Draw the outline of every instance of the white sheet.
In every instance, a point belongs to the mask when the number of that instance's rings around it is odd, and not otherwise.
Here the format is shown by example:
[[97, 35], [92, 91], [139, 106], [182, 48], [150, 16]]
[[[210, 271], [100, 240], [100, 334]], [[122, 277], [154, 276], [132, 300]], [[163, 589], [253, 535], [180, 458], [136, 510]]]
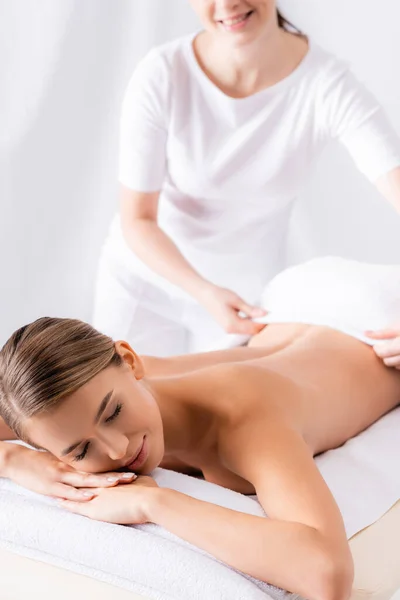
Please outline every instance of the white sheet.
[[345, 524], [348, 538], [375, 522], [400, 499], [400, 406], [382, 418], [371, 427], [339, 448], [325, 453], [316, 459], [317, 465], [329, 486], [341, 510]]
[[[0, 546], [20, 554], [72, 570], [144, 595], [157, 600], [197, 600], [210, 597], [216, 600], [256, 600], [270, 597], [282, 599], [288, 594], [237, 572], [157, 526], [124, 527], [93, 521], [64, 511], [56, 506], [53, 500], [32, 493], [4, 479], [0, 479]], [[383, 418], [369, 429], [340, 448], [329, 452], [316, 459], [319, 468], [335, 496], [344, 517], [348, 538], [378, 519], [400, 498], [400, 470], [397, 465], [400, 454], [400, 408]], [[158, 468], [153, 474], [161, 486], [174, 488], [197, 498], [253, 514], [263, 515], [262, 507], [252, 499], [209, 483]]]

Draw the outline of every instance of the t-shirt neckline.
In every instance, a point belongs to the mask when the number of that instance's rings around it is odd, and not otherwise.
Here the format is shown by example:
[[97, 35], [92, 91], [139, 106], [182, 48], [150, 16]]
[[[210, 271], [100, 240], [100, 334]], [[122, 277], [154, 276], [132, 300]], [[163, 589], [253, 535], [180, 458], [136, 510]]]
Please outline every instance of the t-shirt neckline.
[[206, 74], [199, 63], [196, 56], [193, 45], [195, 39], [202, 30], [199, 30], [188, 36], [186, 47], [189, 60], [196, 74], [213, 92], [226, 100], [238, 103], [246, 102], [261, 96], [273, 94], [289, 86], [306, 71], [313, 55], [315, 47], [309, 37], [308, 40], [308, 51], [300, 62], [291, 73], [282, 79], [271, 85], [266, 87], [251, 95], [240, 98], [236, 98], [229, 95], [222, 91]]

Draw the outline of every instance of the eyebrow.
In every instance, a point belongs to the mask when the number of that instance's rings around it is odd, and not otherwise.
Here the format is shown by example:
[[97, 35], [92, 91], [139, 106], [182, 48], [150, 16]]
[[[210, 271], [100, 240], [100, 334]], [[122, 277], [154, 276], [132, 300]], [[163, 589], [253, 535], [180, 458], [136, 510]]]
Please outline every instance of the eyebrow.
[[[110, 390], [106, 395], [101, 402], [95, 418], [94, 420], [94, 424], [97, 424], [105, 410], [113, 394], [114, 390]], [[61, 456], [65, 456], [69, 454], [85, 441], [81, 440], [72, 444], [61, 452]]]

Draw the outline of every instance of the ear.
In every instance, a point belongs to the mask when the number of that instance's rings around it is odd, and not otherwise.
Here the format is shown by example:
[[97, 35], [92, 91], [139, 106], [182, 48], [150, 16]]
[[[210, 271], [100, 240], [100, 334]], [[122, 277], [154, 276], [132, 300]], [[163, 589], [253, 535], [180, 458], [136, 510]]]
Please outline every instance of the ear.
[[121, 357], [126, 365], [132, 370], [135, 377], [138, 380], [142, 379], [145, 375], [144, 367], [143, 363], [138, 355], [136, 354], [128, 343], [124, 341], [116, 341], [115, 344], [115, 348], [117, 352]]

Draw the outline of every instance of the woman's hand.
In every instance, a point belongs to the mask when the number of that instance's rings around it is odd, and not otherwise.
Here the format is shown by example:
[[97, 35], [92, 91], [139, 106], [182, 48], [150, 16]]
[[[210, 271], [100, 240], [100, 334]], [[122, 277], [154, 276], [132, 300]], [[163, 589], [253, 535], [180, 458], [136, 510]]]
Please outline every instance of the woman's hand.
[[150, 488], [159, 488], [154, 479], [148, 476], [139, 476], [134, 483], [128, 485], [116, 487], [112, 489], [100, 489], [92, 490], [96, 493], [95, 497], [88, 502], [84, 503], [73, 501], [60, 501], [59, 505], [70, 511], [95, 520], [118, 524], [143, 524], [149, 521], [151, 491], [149, 494]]
[[374, 350], [378, 357], [381, 358], [386, 366], [395, 368], [400, 370], [400, 330], [385, 330], [381, 331], [367, 331], [366, 335], [372, 339], [380, 340], [373, 346]]
[[[264, 324], [254, 323], [251, 319], [264, 316], [267, 312], [261, 308], [249, 305], [239, 296], [230, 290], [210, 284], [205, 286], [197, 297], [198, 300], [223, 328], [227, 333], [238, 334], [243, 334], [253, 336], [260, 332], [265, 326]], [[244, 318], [239, 315], [240, 312], [244, 314]]]
[[58, 498], [73, 500], [77, 502], [86, 502], [93, 498], [98, 488], [106, 488], [113, 487], [121, 483], [131, 483], [137, 476], [133, 473], [125, 473], [111, 472], [99, 474], [92, 474], [78, 471], [60, 461], [50, 453], [38, 451], [21, 446], [10, 444], [10, 449], [5, 465], [4, 475], [15, 483], [37, 493]]

